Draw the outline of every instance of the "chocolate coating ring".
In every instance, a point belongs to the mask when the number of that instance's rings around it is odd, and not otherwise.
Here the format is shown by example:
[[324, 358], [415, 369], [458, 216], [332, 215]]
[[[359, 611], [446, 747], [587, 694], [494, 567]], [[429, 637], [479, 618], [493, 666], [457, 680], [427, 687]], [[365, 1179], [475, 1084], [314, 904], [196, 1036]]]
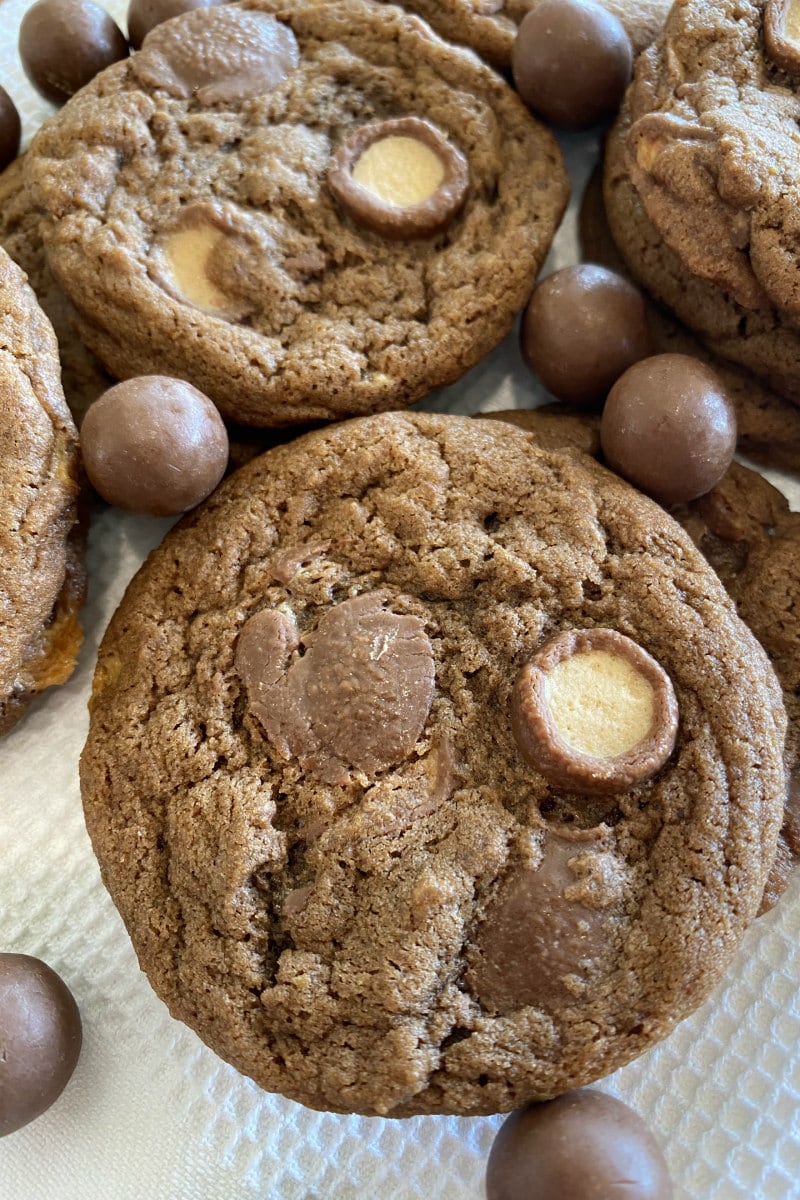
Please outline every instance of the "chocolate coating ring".
[[[464, 205], [469, 191], [469, 168], [466, 158], [433, 124], [421, 118], [410, 116], [396, 119], [373, 121], [354, 130], [339, 147], [333, 156], [328, 176], [328, 184], [336, 199], [357, 222], [392, 240], [410, 240], [415, 238], [435, 236], [448, 226]], [[357, 161], [367, 148], [375, 142], [391, 136], [413, 138], [423, 143], [437, 155], [444, 169], [444, 177], [434, 193], [419, 203], [403, 207], [385, 204], [353, 179], [352, 171]]]
[[[678, 724], [678, 706], [671, 680], [656, 660], [634, 641], [612, 629], [596, 628], [581, 630], [569, 630], [557, 635], [523, 666], [514, 685], [511, 703], [512, 732], [523, 759], [553, 784], [564, 789], [600, 795], [615, 794], [652, 778], [668, 760], [675, 746]], [[545, 678], [559, 663], [572, 656], [586, 651], [605, 651], [625, 657], [653, 688], [654, 712], [649, 734], [624, 753], [608, 758], [601, 758], [578, 750], [563, 739], [553, 720], [545, 693]]]

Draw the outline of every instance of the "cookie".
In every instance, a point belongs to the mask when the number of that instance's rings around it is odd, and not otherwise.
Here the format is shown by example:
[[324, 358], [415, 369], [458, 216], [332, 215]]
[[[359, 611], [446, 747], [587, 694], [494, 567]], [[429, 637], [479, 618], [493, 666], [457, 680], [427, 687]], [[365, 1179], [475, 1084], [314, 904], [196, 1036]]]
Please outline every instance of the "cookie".
[[3, 464], [0, 491], [0, 735], [14, 725], [32, 699], [45, 688], [65, 681], [71, 675], [82, 636], [77, 615], [84, 594], [81, 537], [77, 524], [78, 462], [77, 436], [59, 384], [59, 363], [55, 337], [20, 269], [0, 249], [0, 454]]
[[[800, 856], [800, 513], [791, 512], [785, 496], [762, 476], [735, 461], [720, 482], [705, 496], [670, 509], [714, 569], [735, 603], [739, 614], [767, 652], [781, 686], [788, 719], [784, 758], [788, 779], [788, 792], [776, 858], [765, 889], [761, 912], [773, 907], [786, 887]], [[492, 419], [506, 421], [534, 435], [538, 444], [554, 449], [569, 448], [596, 455], [600, 452], [598, 431], [599, 419], [596, 415], [561, 414], [554, 410], [511, 410], [487, 414]]]
[[[739, 449], [765, 466], [800, 472], [800, 412], [795, 405], [773, 391], [753, 375], [712, 353], [664, 308], [647, 300], [647, 321], [654, 353], [681, 353], [700, 359], [715, 370], [722, 380], [736, 407]], [[603, 196], [602, 169], [597, 169], [589, 180], [582, 199], [579, 217], [580, 240], [584, 259], [627, 274], [627, 268], [616, 246], [609, 227]], [[608, 185], [613, 195], [612, 203], [622, 218], [622, 228], [629, 230], [632, 226], [628, 216], [635, 205], [629, 180], [624, 173], [617, 174], [609, 167]], [[610, 155], [615, 155], [619, 143], [615, 140]]]
[[[757, 910], [774, 855], [784, 796], [784, 713], [775, 675], [711, 569], [672, 517], [583, 454], [538, 449], [533, 438], [498, 422], [429, 414], [391, 413], [330, 427], [276, 448], [240, 470], [170, 534], [133, 581], [103, 640], [94, 682], [91, 726], [80, 769], [87, 825], [108, 887], [128, 927], [143, 969], [171, 1012], [258, 1084], [317, 1108], [394, 1115], [505, 1111], [605, 1074], [650, 1046], [706, 996]], [[666, 763], [635, 785], [581, 773], [582, 787], [565, 789], [529, 762], [529, 672], [558, 649], [566, 673], [553, 666], [555, 694], [568, 703], [587, 660], [626, 678], [645, 705], [640, 746], [674, 719], [678, 737]], [[597, 756], [578, 733], [574, 752], [562, 742], [557, 770]], [[552, 702], [551, 751], [563, 725]]]
[[16, 159], [0, 176], [0, 246], [23, 270], [56, 334], [61, 365], [61, 380], [66, 400], [75, 421], [79, 426], [88, 406], [115, 381], [82, 343], [75, 327], [75, 311], [64, 293], [55, 281], [47, 265], [40, 229], [40, 218], [30, 201], [23, 179], [23, 159]]
[[[709, 3], [704, 0], [674, 6], [660, 39], [637, 60], [635, 76], [607, 153], [606, 203], [614, 237], [631, 271], [712, 349], [758, 374], [773, 390], [796, 403], [800, 402], [800, 306], [794, 298], [795, 276], [789, 247], [794, 210], [794, 141], [800, 106], [796, 78], [778, 70], [763, 50], [764, 3]], [[711, 49], [707, 32], [713, 23], [715, 32]]]
[[[512, 46], [520, 24], [529, 11], [537, 6], [538, 0], [470, 0], [412, 0], [404, 6], [420, 14], [444, 38], [471, 47], [488, 62], [501, 69], [510, 67]], [[670, 6], [670, 0], [650, 0], [637, 4], [629, 0], [598, 0], [602, 7], [619, 19], [630, 38], [635, 51], [639, 52], [653, 41], [662, 27]]]
[[[529, 115], [511, 89], [470, 53], [443, 43], [415, 16], [364, 0], [324, 4], [261, 0], [247, 8], [234, 4], [190, 12], [154, 30], [134, 57], [105, 71], [40, 130], [26, 158], [26, 177], [34, 202], [45, 211], [44, 236], [50, 268], [80, 313], [81, 336], [114, 375], [171, 374], [186, 379], [212, 398], [227, 419], [260, 426], [283, 425], [401, 406], [460, 376], [503, 338], [530, 291], [566, 202], [568, 185], [557, 143]], [[377, 194], [390, 178], [418, 189], [395, 203]]]

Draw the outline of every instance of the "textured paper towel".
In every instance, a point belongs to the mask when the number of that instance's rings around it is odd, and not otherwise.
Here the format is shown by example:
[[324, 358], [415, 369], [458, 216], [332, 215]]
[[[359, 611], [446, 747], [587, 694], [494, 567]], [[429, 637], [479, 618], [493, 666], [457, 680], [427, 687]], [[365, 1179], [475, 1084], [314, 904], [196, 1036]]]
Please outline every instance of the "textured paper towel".
[[[86, 704], [97, 641], [128, 579], [169, 525], [105, 510], [94, 517], [90, 549], [91, 596], [85, 619], [87, 638], [78, 672], [67, 686], [47, 694], [0, 747], [0, 949], [40, 955], [62, 974], [74, 992], [84, 1019], [85, 1046], [74, 1077], [60, 1101], [38, 1121], [0, 1142], [0, 1200], [348, 1200], [367, 1196], [372, 1200], [480, 1200], [486, 1157], [500, 1119], [418, 1118], [403, 1122], [319, 1114], [263, 1093], [215, 1057], [188, 1029], [173, 1021], [140, 974], [125, 931], [100, 881], [82, 821], [76, 767], [87, 725]], [[676, 1200], [785, 1200], [800, 1196], [800, 877], [776, 910], [753, 926], [730, 974], [706, 1004], [657, 1049], [600, 1085], [634, 1105], [660, 1138], [676, 1183]], [[534, 389], [511, 339], [462, 381], [421, 406], [473, 412], [532, 403]], [[27, 86], [16, 61], [16, 30], [28, 0], [0, 0], [0, 79], [22, 110], [27, 137], [49, 111]], [[576, 192], [579, 196], [597, 148], [589, 138], [564, 141]], [[574, 204], [550, 257], [548, 270], [575, 260]], [[783, 477], [773, 477], [800, 508], [800, 488]]]

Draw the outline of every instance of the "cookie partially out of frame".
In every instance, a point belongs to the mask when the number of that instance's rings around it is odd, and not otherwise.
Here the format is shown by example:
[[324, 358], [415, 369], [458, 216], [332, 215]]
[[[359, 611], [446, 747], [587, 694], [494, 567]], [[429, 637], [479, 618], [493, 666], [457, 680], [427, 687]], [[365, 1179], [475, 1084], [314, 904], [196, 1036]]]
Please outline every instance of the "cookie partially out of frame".
[[[647, 298], [647, 320], [654, 353], [680, 353], [699, 358], [713, 368], [723, 381], [736, 409], [737, 425], [737, 443], [741, 451], [765, 466], [800, 472], [800, 409], [746, 370], [712, 352], [665, 308]], [[626, 274], [628, 269], [615, 244], [608, 222], [603, 195], [602, 169], [598, 169], [589, 180], [581, 203], [579, 226], [583, 258]], [[620, 169], [618, 133], [611, 133], [607, 179], [610, 200], [618, 215], [614, 225], [622, 242], [636, 229], [636, 220], [644, 217], [624, 168]]]
[[[408, 0], [405, 6], [420, 14], [445, 38], [469, 46], [487, 61], [502, 69], [509, 68], [513, 43], [520, 24], [529, 11], [537, 6], [539, 0], [416, 0]], [[651, 43], [660, 32], [671, 4], [671, 0], [598, 0], [602, 7], [619, 19], [631, 39], [634, 51], [639, 52]]]
[[664, 240], [648, 216], [630, 176], [626, 150], [630, 119], [627, 100], [605, 146], [604, 185], [606, 212], [614, 240], [631, 275], [701, 340], [707, 349], [754, 374], [772, 391], [797, 407], [800, 402], [800, 330], [770, 304], [758, 309], [745, 308], [732, 294], [711, 281], [689, 271], [677, 253]]
[[76, 315], [72, 305], [54, 279], [47, 265], [40, 228], [41, 217], [32, 204], [24, 184], [23, 159], [19, 157], [0, 176], [0, 245], [24, 272], [56, 334], [61, 368], [61, 382], [70, 411], [78, 426], [90, 404], [115, 381], [81, 341], [75, 325]]
[[[81, 336], [114, 376], [169, 373], [191, 381], [212, 398], [227, 420], [270, 427], [404, 406], [460, 376], [504, 337], [530, 292], [566, 203], [569, 186], [558, 147], [549, 133], [532, 119], [512, 89], [469, 52], [446, 44], [416, 16], [366, 0], [342, 0], [329, 4], [254, 0], [187, 13], [153, 30], [137, 54], [103, 72], [40, 130], [26, 158], [26, 177], [33, 202], [45, 213], [42, 226], [50, 268], [79, 313]], [[434, 129], [446, 154], [458, 155], [467, 189], [460, 209], [445, 177], [436, 194], [456, 207], [430, 234], [383, 233], [355, 216], [336, 183], [339, 154], [375, 122], [412, 119]]]
[[[211, 1047], [261, 1085], [317, 1108], [397, 1116], [505, 1111], [595, 1079], [641, 1053], [704, 999], [758, 908], [773, 859], [784, 801], [784, 711], [773, 670], [710, 567], [671, 516], [583, 454], [538, 448], [534, 438], [498, 422], [395, 412], [327, 428], [270, 451], [243, 468], [170, 534], [133, 581], [103, 640], [94, 683], [91, 726], [80, 769], [87, 824], [106, 881], [154, 989]], [[522, 666], [555, 634], [601, 628], [631, 639], [668, 673], [677, 703], [675, 750], [651, 778], [600, 796], [554, 784], [523, 756], [512, 728], [512, 694]]]
[[82, 636], [76, 612], [83, 600], [84, 583], [80, 533], [77, 526], [78, 460], [77, 435], [61, 390], [57, 346], [53, 331], [20, 270], [0, 248], [0, 532], [0, 735], [9, 731], [38, 692], [66, 680], [72, 672]]

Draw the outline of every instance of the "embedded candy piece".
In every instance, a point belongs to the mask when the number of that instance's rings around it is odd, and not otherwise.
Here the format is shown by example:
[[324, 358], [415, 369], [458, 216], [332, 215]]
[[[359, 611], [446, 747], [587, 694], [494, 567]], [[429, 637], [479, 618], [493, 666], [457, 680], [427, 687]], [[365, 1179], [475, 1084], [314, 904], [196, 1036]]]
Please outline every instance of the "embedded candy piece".
[[219, 484], [228, 462], [228, 433], [214, 405], [204, 394], [185, 381], [159, 376], [142, 376], [114, 385], [89, 407], [81, 429], [81, 443], [86, 472], [95, 488], [108, 502], [129, 511], [156, 516], [177, 515], [200, 503]]
[[145, 39], [142, 49], [133, 61], [133, 70], [142, 82], [151, 87], [162, 88], [179, 100], [195, 97], [201, 105], [229, 104], [233, 105], [270, 92], [298, 66], [299, 52], [293, 31], [269, 14], [225, 6], [195, 9], [174, 22], [158, 25]]
[[522, 356], [550, 392], [563, 401], [582, 406], [600, 405], [613, 384], [631, 365], [650, 354], [652, 350], [644, 301], [638, 289], [616, 272], [594, 264], [578, 264], [558, 271], [544, 279], [535, 289], [523, 316], [521, 329]]
[[358, 128], [347, 137], [334, 156], [328, 178], [329, 186], [339, 202], [354, 219], [385, 237], [398, 240], [434, 236], [447, 227], [464, 205], [469, 187], [469, 168], [464, 156], [431, 122], [415, 117], [370, 122]]
[[[283, 757], [297, 757], [302, 765], [329, 783], [345, 783], [352, 768], [371, 775], [402, 762], [411, 752], [425, 724], [434, 694], [434, 651], [419, 617], [396, 614], [385, 607], [392, 597], [376, 591], [342, 602], [324, 613], [313, 632], [300, 636], [292, 618], [280, 610], [261, 610], [246, 622], [237, 644], [234, 664], [247, 689], [250, 710], [262, 725], [269, 740]], [[295, 655], [302, 643], [305, 654]]]
[[130, 0], [127, 15], [129, 41], [133, 49], [139, 49], [146, 35], [157, 26], [183, 13], [199, 8], [215, 7], [226, 0]]
[[17, 109], [8, 93], [0, 85], [0, 171], [4, 170], [16, 157], [19, 151], [21, 132], [21, 120]]
[[227, 295], [218, 282], [220, 261], [236, 234], [214, 207], [205, 203], [188, 207], [175, 225], [160, 235], [153, 248], [150, 271], [156, 282], [176, 298], [214, 316], [231, 321], [241, 320], [251, 309], [245, 301]]
[[796, 0], [769, 0], [764, 11], [764, 41], [766, 54], [776, 66], [795, 77], [800, 76], [800, 3]]
[[70, 1079], [80, 1053], [82, 1038], [81, 1019], [75, 1000], [62, 979], [46, 963], [25, 954], [1, 953], [0, 958], [0, 1136], [11, 1134], [39, 1116], [54, 1103]]
[[512, 49], [511, 67], [515, 85], [522, 99], [531, 110], [555, 124], [568, 129], [583, 129], [612, 116], [618, 108], [631, 77], [633, 54], [631, 42], [619, 19], [591, 0], [543, 0], [522, 19]]
[[[603, 826], [588, 830], [566, 830], [546, 833], [541, 861], [537, 868], [516, 867], [502, 880], [477, 931], [472, 962], [465, 980], [484, 1010], [504, 1015], [530, 1005], [551, 1011], [560, 1007], [603, 971], [613, 947], [612, 928], [617, 895], [611, 887], [611, 894], [592, 898], [592, 908], [582, 901], [589, 899], [569, 864], [580, 857], [611, 858], [608, 852], [599, 851], [597, 845], [609, 832]], [[598, 874], [613, 881], [613, 859]]]
[[567, 630], [553, 638], [521, 669], [512, 693], [511, 718], [515, 740], [525, 761], [558, 787], [591, 794], [613, 794], [648, 780], [660, 770], [674, 749], [678, 722], [677, 703], [671, 681], [657, 662], [640, 645], [612, 629]]
[[62, 104], [108, 66], [128, 56], [128, 42], [107, 11], [91, 0], [38, 0], [25, 14], [20, 25], [18, 48], [23, 70], [31, 83], [44, 98]]
[[712, 489], [729, 468], [736, 447], [737, 429], [735, 408], [721, 380], [711, 368], [698, 360], [683, 354], [664, 354], [641, 360], [622, 375], [610, 391], [601, 420], [601, 449], [611, 468], [663, 504], [674, 504], [692, 500]]
[[486, 1200], [629, 1200], [672, 1200], [673, 1190], [665, 1159], [654, 1136], [637, 1114], [617, 1098], [585, 1088], [514, 1112], [502, 1124], [490, 1151], [486, 1175]]

